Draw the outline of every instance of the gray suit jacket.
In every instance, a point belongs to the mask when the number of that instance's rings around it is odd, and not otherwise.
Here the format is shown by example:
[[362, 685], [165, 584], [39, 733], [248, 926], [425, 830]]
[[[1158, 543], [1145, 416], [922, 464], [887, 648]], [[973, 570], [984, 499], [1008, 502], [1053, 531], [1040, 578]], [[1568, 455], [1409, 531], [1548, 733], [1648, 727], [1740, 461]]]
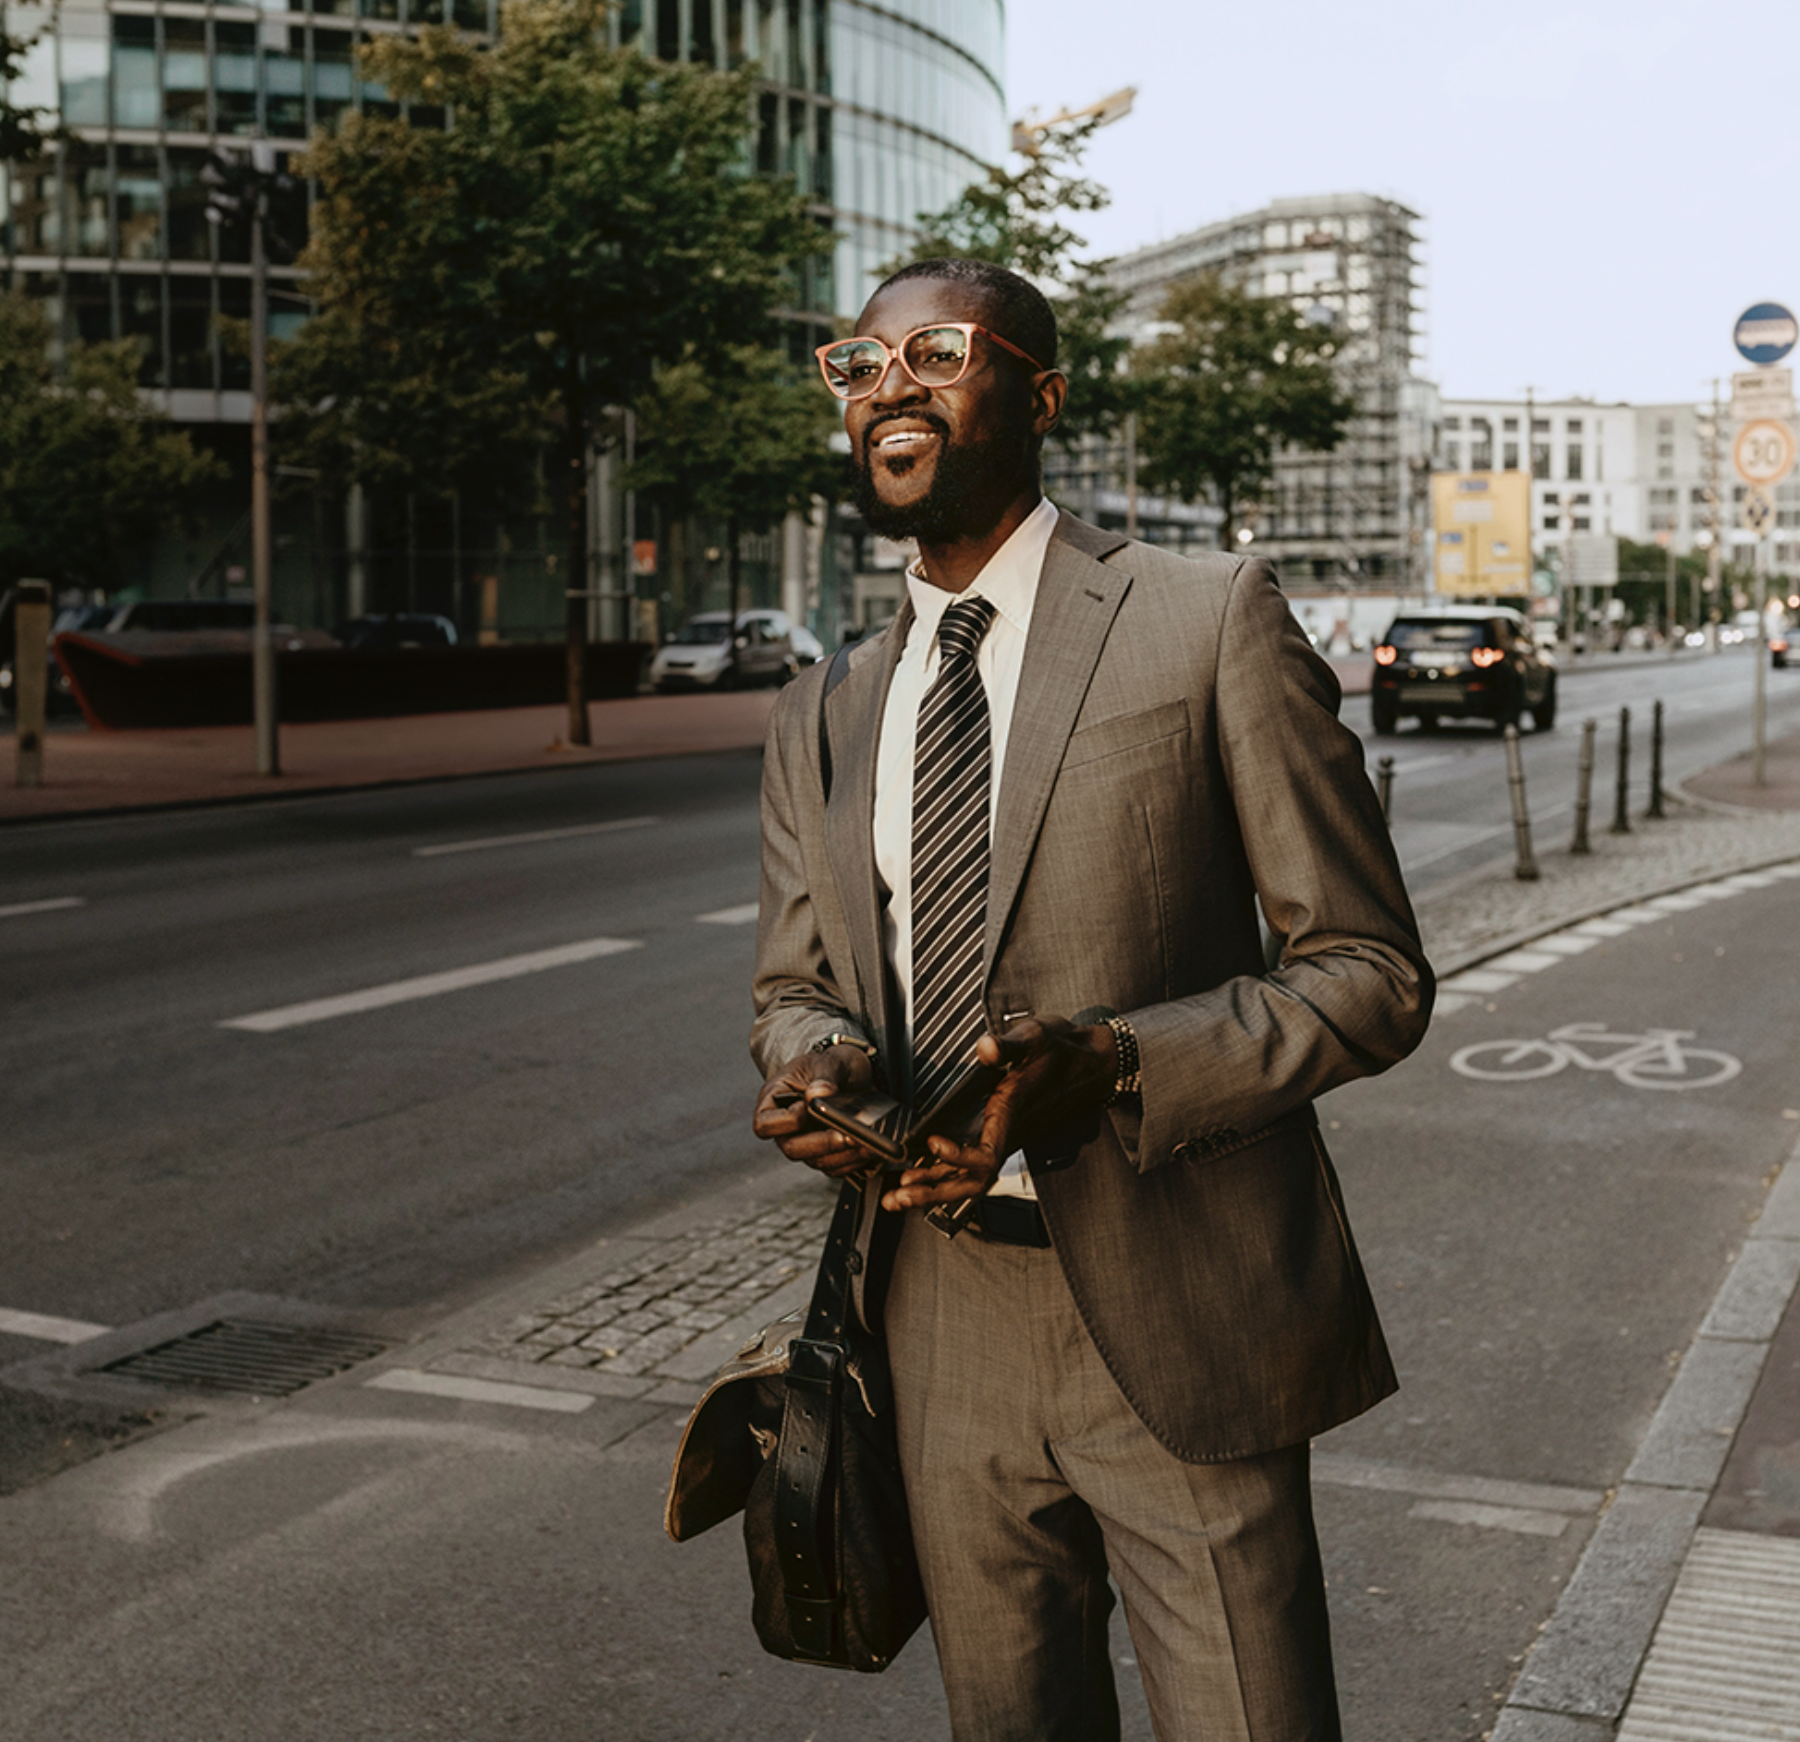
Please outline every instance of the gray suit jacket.
[[[1337, 721], [1338, 683], [1293, 621], [1266, 562], [1218, 555], [1185, 560], [1062, 516], [1045, 559], [1003, 771], [993, 845], [985, 965], [989, 1023], [1021, 1010], [1066, 1016], [1098, 1004], [1128, 1015], [1140, 1039], [1142, 1115], [1115, 1109], [1032, 1167], [1054, 1245], [1095, 1345], [1142, 1420], [1182, 1459], [1208, 1462], [1296, 1444], [1369, 1407], [1396, 1384], [1311, 1101], [1334, 1085], [1388, 1068], [1420, 1041], [1433, 989], [1392, 845], [1364, 767], [1360, 740]], [[857, 1030], [876, 1043], [891, 1083], [905, 1084], [905, 1033], [886, 958], [872, 840], [875, 754], [887, 689], [912, 616], [908, 605], [890, 630], [860, 647], [825, 707], [831, 794], [824, 800], [819, 717], [823, 664], [788, 687], [771, 718], [763, 780], [764, 855], [752, 1053], [766, 1076], [834, 1030]], [[1278, 967], [1266, 972], [1256, 903], [1282, 944]]]

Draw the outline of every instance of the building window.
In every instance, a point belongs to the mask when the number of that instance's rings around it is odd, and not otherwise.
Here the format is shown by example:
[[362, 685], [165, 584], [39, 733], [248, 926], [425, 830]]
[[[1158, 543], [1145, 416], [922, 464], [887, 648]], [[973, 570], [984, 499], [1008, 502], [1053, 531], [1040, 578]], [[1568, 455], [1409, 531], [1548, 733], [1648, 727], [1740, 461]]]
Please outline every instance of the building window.
[[1657, 428], [1658, 436], [1672, 436], [1674, 432], [1674, 420], [1670, 418], [1659, 418]]
[[1515, 417], [1508, 417], [1503, 420], [1503, 432], [1509, 434], [1518, 432], [1519, 419]]
[[1582, 433], [1582, 420], [1573, 418], [1567, 420], [1566, 433], [1571, 437], [1579, 437]]
[[1514, 440], [1503, 443], [1503, 451], [1502, 470], [1513, 471], [1519, 469], [1519, 443]]
[[1447, 431], [1461, 431], [1461, 416], [1446, 416], [1443, 420], [1443, 428]]
[[1548, 441], [1540, 443], [1534, 440], [1532, 444], [1532, 475], [1535, 479], [1546, 480], [1551, 476], [1551, 450]]
[[1580, 480], [1583, 475], [1583, 452], [1580, 444], [1571, 442], [1567, 448], [1565, 475], [1569, 480]]

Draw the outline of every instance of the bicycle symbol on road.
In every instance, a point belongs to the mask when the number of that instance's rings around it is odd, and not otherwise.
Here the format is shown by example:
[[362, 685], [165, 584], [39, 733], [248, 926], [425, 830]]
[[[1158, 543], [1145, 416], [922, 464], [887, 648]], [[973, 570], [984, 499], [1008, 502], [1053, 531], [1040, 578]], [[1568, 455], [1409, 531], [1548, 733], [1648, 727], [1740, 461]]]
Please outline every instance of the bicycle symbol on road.
[[1486, 1081], [1520, 1081], [1551, 1076], [1572, 1064], [1584, 1070], [1611, 1072], [1622, 1084], [1639, 1089], [1685, 1090], [1722, 1084], [1740, 1074], [1742, 1061], [1723, 1052], [1684, 1046], [1694, 1032], [1653, 1028], [1637, 1034], [1613, 1033], [1603, 1023], [1577, 1022], [1552, 1030], [1545, 1039], [1488, 1041], [1464, 1047], [1451, 1057], [1451, 1067], [1464, 1076]]

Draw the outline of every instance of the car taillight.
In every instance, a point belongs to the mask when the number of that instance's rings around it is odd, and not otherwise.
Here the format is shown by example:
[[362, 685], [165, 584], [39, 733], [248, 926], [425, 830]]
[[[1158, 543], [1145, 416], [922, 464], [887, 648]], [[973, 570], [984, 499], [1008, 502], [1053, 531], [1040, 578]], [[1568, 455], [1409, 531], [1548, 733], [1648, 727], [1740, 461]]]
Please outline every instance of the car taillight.
[[1787, 652], [1790, 644], [1785, 637], [1775, 637], [1769, 643], [1772, 652]]
[[1397, 657], [1397, 650], [1394, 646], [1387, 644], [1377, 645], [1373, 651], [1373, 657], [1376, 664], [1384, 666], [1393, 664]]
[[1489, 668], [1504, 659], [1504, 650], [1497, 648], [1474, 648], [1471, 653], [1472, 662], [1479, 668]]

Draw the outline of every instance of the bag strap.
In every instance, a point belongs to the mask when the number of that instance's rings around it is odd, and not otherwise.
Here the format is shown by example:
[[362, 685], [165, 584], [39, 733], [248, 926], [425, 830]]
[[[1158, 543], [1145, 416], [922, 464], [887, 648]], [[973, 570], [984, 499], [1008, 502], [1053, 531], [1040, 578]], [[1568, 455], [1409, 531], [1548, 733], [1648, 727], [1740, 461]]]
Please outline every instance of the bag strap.
[[833, 655], [821, 696], [819, 716], [819, 756], [823, 794], [828, 801], [832, 785], [832, 765], [829, 739], [825, 719], [825, 705], [832, 693], [848, 673], [853, 642], [843, 642]]

